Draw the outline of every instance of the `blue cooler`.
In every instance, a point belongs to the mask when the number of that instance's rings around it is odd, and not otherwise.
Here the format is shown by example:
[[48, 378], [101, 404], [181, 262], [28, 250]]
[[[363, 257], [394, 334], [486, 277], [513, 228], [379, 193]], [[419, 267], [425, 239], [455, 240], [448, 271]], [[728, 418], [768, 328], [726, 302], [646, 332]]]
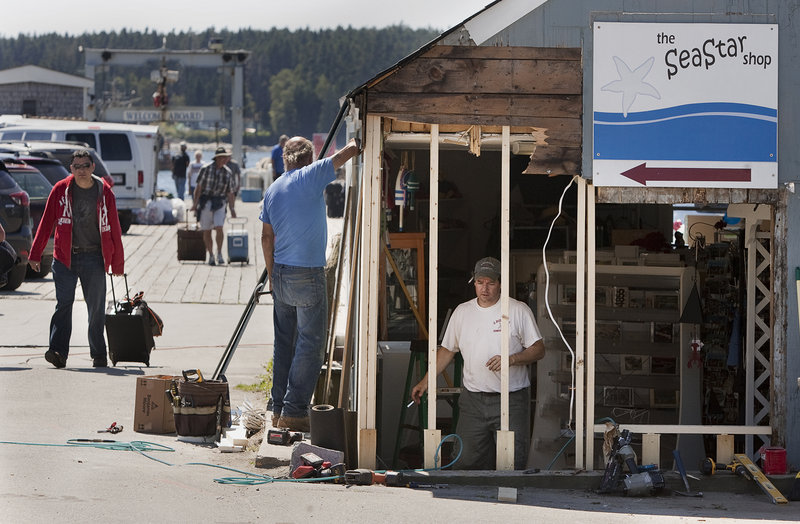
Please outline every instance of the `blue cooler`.
[[241, 188], [240, 191], [240, 197], [243, 202], [258, 202], [262, 199], [263, 195], [263, 191], [259, 189]]
[[248, 233], [246, 228], [247, 218], [243, 217], [240, 218], [229, 218], [228, 220], [230, 227], [227, 233], [228, 263], [236, 262], [249, 263]]

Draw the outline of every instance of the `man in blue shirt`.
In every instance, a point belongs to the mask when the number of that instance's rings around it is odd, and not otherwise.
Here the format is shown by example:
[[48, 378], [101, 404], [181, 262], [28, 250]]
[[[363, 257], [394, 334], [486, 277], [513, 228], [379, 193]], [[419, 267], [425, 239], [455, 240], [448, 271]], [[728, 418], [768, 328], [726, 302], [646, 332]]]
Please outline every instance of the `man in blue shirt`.
[[274, 331], [273, 382], [271, 397], [274, 404], [272, 426], [306, 432], [310, 430], [308, 411], [312, 395], [323, 363], [327, 316], [327, 302], [325, 273], [327, 234], [326, 210], [323, 196], [324, 188], [337, 177], [335, 171], [360, 152], [354, 139], [330, 157], [314, 162], [313, 144], [304, 137], [294, 137], [286, 142], [283, 157], [287, 171], [266, 190], [260, 219], [263, 223], [261, 242], [274, 303]]
[[273, 180], [277, 180], [285, 171], [283, 156], [283, 149], [289, 138], [287, 135], [281, 135], [279, 142], [271, 151], [271, 157], [273, 169]]

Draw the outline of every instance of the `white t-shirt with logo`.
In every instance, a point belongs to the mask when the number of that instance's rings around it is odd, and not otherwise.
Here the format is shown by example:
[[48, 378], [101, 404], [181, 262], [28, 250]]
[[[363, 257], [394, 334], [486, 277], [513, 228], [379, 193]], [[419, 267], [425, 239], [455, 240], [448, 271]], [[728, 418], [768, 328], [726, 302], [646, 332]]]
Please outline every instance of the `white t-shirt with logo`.
[[[479, 306], [476, 298], [457, 306], [452, 315], [442, 342], [442, 346], [453, 352], [461, 352], [464, 360], [463, 387], [473, 392], [501, 392], [500, 372], [490, 371], [485, 364], [492, 356], [501, 354], [501, 300], [487, 308]], [[522, 302], [509, 297], [509, 329], [510, 335], [509, 356], [522, 351], [542, 338], [535, 319], [529, 307]], [[512, 392], [530, 386], [529, 366], [511, 366], [509, 370], [509, 391]]]

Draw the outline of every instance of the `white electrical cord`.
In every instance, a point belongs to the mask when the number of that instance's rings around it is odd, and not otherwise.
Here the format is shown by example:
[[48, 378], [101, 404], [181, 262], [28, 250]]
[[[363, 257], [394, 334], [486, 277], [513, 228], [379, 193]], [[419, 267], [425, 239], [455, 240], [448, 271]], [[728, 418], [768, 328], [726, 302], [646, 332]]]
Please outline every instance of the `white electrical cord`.
[[543, 266], [546, 274], [544, 302], [550, 318], [557, 330], [563, 342], [569, 351], [571, 356], [571, 382], [570, 393], [569, 420], [567, 429], [572, 429], [573, 421], [573, 412], [575, 392], [575, 374], [576, 370], [575, 353], [573, 349], [566, 339], [560, 327], [555, 320], [550, 307], [549, 298], [549, 292], [550, 276], [546, 256], [546, 250], [555, 224], [561, 215], [563, 202], [566, 193], [578, 177], [576, 174], [565, 187], [559, 200], [558, 212], [553, 220], [542, 248]]

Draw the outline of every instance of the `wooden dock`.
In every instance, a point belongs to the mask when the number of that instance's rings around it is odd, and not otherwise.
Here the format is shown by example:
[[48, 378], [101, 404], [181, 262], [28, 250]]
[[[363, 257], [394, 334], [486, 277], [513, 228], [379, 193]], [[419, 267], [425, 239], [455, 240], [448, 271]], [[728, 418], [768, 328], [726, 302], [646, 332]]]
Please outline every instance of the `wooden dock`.
[[[144, 290], [144, 299], [149, 302], [160, 303], [246, 304], [264, 269], [264, 262], [260, 244], [261, 224], [258, 218], [259, 203], [237, 202], [236, 207], [239, 217], [247, 217], [249, 264], [236, 263], [210, 267], [206, 262], [182, 261], [177, 260], [177, 232], [180, 225], [133, 225], [123, 239], [125, 254], [125, 268], [131, 294]], [[31, 299], [56, 300], [52, 274], [43, 279], [27, 280], [15, 291], [0, 291], [0, 300], [12, 299]], [[121, 278], [115, 278], [115, 289], [118, 300], [124, 293], [124, 284]], [[82, 294], [78, 285], [76, 299], [82, 300]], [[223, 245], [223, 254], [227, 261], [227, 247]], [[271, 298], [265, 295], [263, 302], [271, 302]], [[111, 300], [111, 287], [108, 285], [108, 296]], [[227, 231], [230, 227], [227, 222], [223, 230]]]

